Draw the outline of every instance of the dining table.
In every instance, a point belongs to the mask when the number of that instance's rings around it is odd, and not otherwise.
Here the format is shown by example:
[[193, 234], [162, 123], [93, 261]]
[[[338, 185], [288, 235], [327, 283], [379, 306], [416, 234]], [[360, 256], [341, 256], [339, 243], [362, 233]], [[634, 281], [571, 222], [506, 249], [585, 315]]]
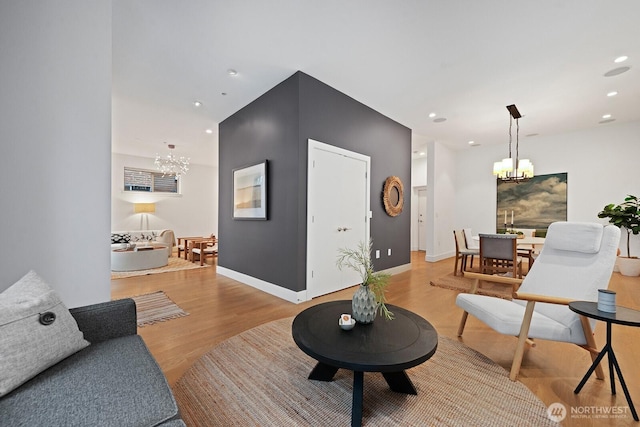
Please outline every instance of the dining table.
[[[539, 237], [529, 236], [525, 236], [517, 239], [517, 245], [520, 246], [529, 245], [540, 246], [544, 245], [545, 239], [544, 237]], [[479, 246], [479, 242], [480, 238], [479, 235], [475, 235], [477, 236], [473, 236], [473, 240], [477, 242], [478, 242], [478, 248]]]

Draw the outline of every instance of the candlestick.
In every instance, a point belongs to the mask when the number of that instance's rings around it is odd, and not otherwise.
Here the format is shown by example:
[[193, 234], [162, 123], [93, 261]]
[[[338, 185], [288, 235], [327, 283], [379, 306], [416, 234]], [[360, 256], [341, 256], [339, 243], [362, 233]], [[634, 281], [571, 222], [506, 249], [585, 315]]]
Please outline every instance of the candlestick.
[[505, 209], [504, 214], [504, 223], [506, 227], [507, 221], [507, 212]]
[[513, 229], [514, 219], [514, 212], [512, 209], [511, 216], [511, 223]]

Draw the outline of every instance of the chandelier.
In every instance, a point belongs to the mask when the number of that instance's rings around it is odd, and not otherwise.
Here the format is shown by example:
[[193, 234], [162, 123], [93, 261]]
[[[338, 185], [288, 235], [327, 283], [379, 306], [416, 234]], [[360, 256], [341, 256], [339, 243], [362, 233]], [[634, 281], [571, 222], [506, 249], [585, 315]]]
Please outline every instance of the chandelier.
[[[528, 180], [534, 176], [534, 167], [529, 159], [519, 159], [519, 118], [522, 117], [515, 105], [510, 105], [506, 107], [510, 114], [509, 137], [509, 157], [494, 163], [493, 170], [493, 174], [499, 179], [506, 182], [519, 182]], [[512, 126], [514, 118], [516, 123], [516, 138], [515, 159], [512, 155]]]
[[[157, 169], [165, 175], [173, 175], [177, 178], [188, 173], [190, 158], [180, 157], [175, 157], [170, 150], [167, 155], [163, 157], [157, 154], [154, 163]], [[171, 151], [175, 148], [175, 144], [169, 144], [168, 147]]]

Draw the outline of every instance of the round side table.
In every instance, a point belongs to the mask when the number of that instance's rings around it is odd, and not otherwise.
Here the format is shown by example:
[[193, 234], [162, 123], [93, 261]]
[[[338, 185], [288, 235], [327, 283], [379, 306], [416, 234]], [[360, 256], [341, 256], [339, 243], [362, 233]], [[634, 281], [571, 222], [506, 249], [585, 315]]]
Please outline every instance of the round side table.
[[574, 391], [577, 395], [583, 387], [590, 376], [601, 361], [605, 354], [608, 354], [608, 361], [612, 394], [616, 395], [614, 376], [614, 368], [618, 377], [627, 401], [635, 421], [639, 421], [638, 415], [634, 406], [613, 349], [611, 341], [611, 324], [617, 324], [635, 327], [640, 327], [640, 311], [624, 307], [616, 306], [616, 313], [611, 313], [598, 310], [596, 302], [580, 301], [576, 301], [569, 304], [569, 308], [580, 315], [602, 321], [606, 322], [606, 343], [605, 345], [581, 381]]

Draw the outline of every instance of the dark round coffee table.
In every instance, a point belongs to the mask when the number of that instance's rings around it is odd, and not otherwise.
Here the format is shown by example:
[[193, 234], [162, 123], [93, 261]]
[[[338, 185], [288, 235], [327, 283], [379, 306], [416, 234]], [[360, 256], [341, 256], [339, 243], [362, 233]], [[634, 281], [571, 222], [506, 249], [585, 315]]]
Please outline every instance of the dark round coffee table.
[[372, 324], [358, 324], [350, 331], [342, 330], [337, 323], [342, 313], [351, 313], [351, 300], [324, 303], [308, 308], [296, 316], [292, 325], [293, 339], [301, 350], [318, 361], [308, 378], [314, 380], [331, 381], [338, 369], [342, 368], [354, 371], [354, 380], [352, 402], [352, 426], [360, 426], [362, 422], [363, 384], [363, 372], [381, 372], [391, 389], [396, 392], [411, 394], [418, 393], [404, 370], [426, 362], [435, 353], [438, 342], [437, 332], [429, 322], [416, 314], [397, 306], [387, 305], [394, 314], [396, 319], [389, 321], [379, 316]]

